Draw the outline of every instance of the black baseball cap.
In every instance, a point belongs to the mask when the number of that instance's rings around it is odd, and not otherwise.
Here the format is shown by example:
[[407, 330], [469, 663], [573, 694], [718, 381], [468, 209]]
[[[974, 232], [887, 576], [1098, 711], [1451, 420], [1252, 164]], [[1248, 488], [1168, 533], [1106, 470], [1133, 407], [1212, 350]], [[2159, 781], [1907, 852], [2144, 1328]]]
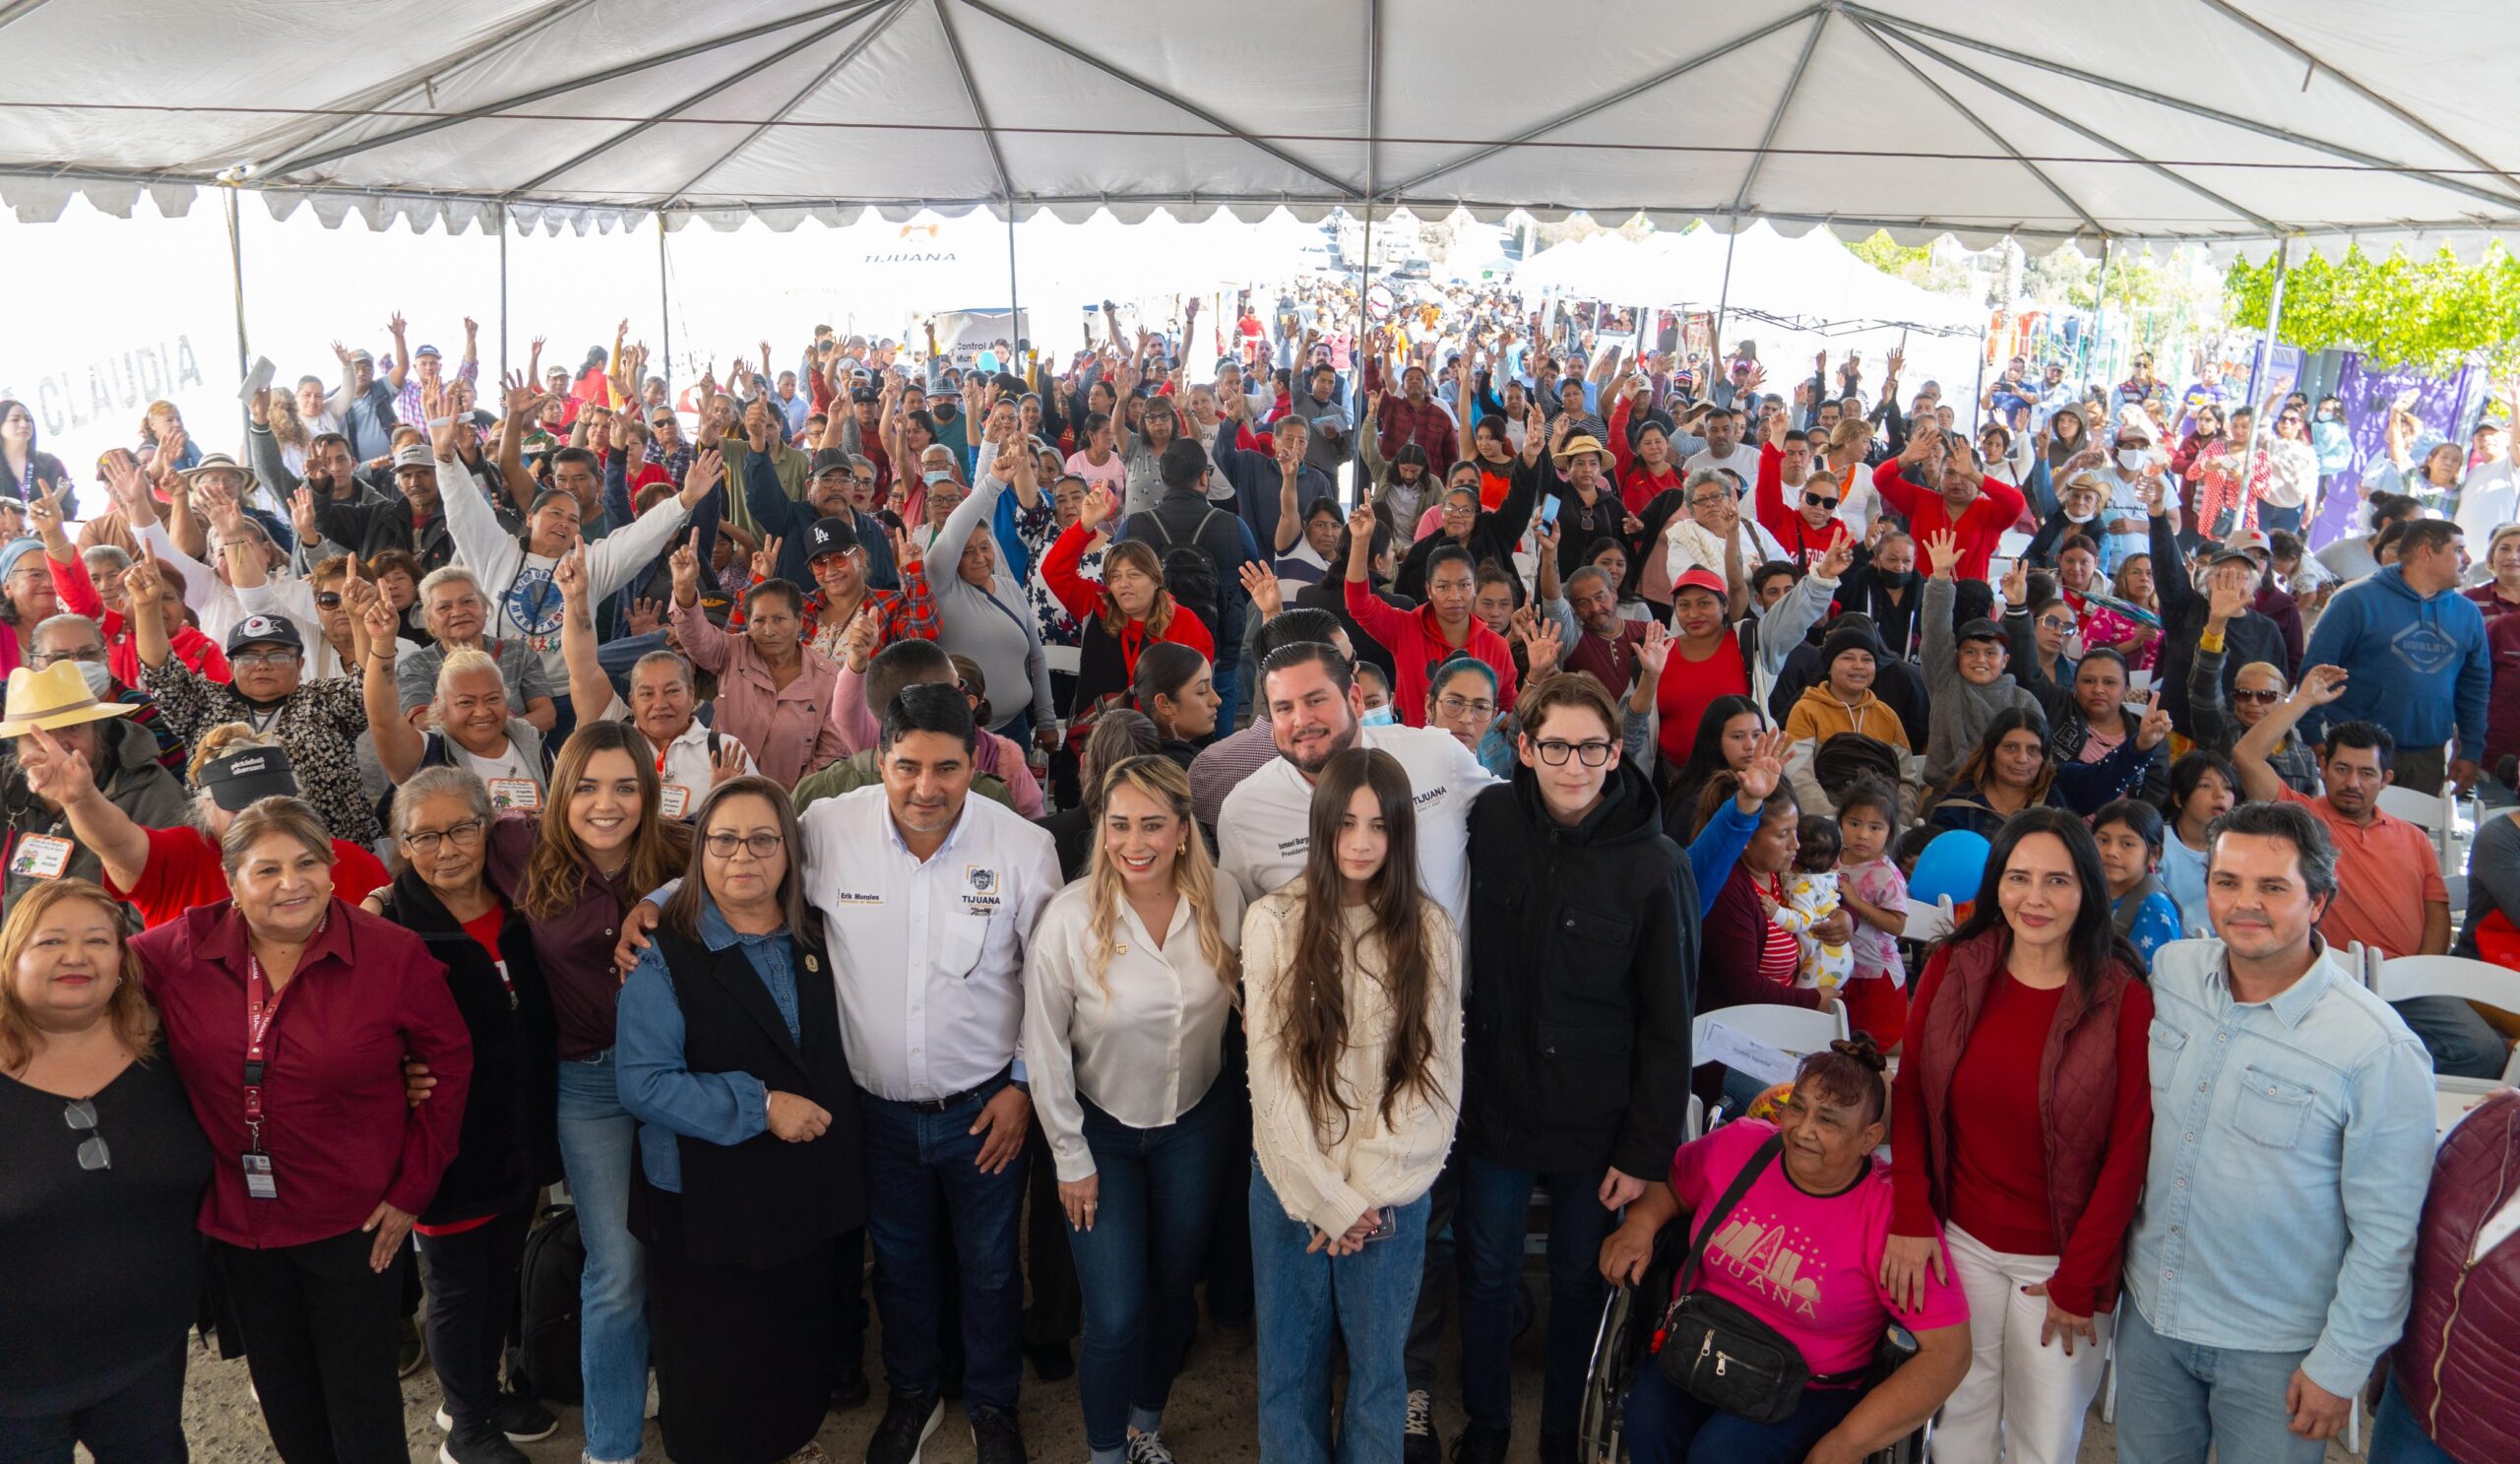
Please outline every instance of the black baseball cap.
[[227, 635], [223, 649], [225, 653], [232, 655], [249, 645], [260, 643], [284, 646], [302, 654], [305, 648], [303, 639], [294, 622], [285, 616], [253, 614], [238, 622]]
[[1976, 617], [1960, 624], [1955, 633], [1955, 642], [1966, 642], [1976, 640], [1984, 640], [2006, 643], [2008, 638], [1994, 620], [1984, 617]]
[[862, 385], [853, 388], [850, 393], [851, 403], [871, 405], [879, 403], [881, 399], [879, 391], [872, 387]]
[[230, 753], [204, 765], [196, 781], [212, 795], [219, 807], [230, 812], [241, 812], [260, 799], [273, 796], [296, 796], [300, 789], [286, 753], [278, 747], [250, 747]]
[[847, 473], [853, 472], [853, 456], [842, 448], [822, 448], [816, 450], [811, 459], [809, 477], [818, 477], [827, 473], [837, 471]]
[[807, 543], [808, 563], [824, 555], [849, 552], [859, 547], [858, 538], [850, 519], [832, 515], [818, 520], [809, 529]]

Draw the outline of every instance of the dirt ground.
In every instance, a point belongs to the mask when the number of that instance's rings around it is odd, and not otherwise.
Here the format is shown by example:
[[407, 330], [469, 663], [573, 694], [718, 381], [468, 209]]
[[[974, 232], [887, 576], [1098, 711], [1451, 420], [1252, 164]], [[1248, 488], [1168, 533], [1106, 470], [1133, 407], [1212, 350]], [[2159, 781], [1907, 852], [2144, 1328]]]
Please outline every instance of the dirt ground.
[[[1257, 1459], [1252, 1333], [1203, 1325], [1173, 1392], [1163, 1434], [1180, 1464], [1249, 1464]], [[188, 1378], [185, 1423], [196, 1464], [261, 1464], [277, 1458], [250, 1395], [243, 1362], [226, 1363], [196, 1349]], [[1027, 1368], [1021, 1408], [1030, 1457], [1044, 1464], [1083, 1464], [1087, 1456], [1074, 1379], [1042, 1384]], [[1534, 1456], [1544, 1328], [1535, 1324], [1516, 1344], [1514, 1464], [1529, 1464]], [[868, 1362], [876, 1385], [874, 1398], [854, 1411], [829, 1416], [817, 1439], [835, 1464], [857, 1464], [883, 1406], [875, 1337], [869, 1335]], [[425, 1368], [404, 1382], [407, 1427], [413, 1464], [433, 1464], [442, 1436], [431, 1420], [440, 1398], [434, 1375]], [[974, 1464], [972, 1436], [957, 1413], [950, 1413], [923, 1452], [922, 1464]], [[581, 1456], [575, 1410], [562, 1410], [562, 1430], [547, 1440], [523, 1446], [536, 1464], [572, 1464]], [[2094, 1411], [2083, 1439], [2079, 1464], [2110, 1464], [2116, 1456], [2112, 1431]], [[1448, 1442], [1462, 1426], [1457, 1390], [1448, 1385], [1437, 1388], [1437, 1423]], [[661, 1439], [651, 1423], [642, 1458], [663, 1461]], [[2351, 1464], [2341, 1442], [2328, 1449], [2327, 1464]], [[1454, 1376], [1448, 1355], [1442, 1376]], [[1952, 1459], [1948, 1464], [1991, 1464]]]

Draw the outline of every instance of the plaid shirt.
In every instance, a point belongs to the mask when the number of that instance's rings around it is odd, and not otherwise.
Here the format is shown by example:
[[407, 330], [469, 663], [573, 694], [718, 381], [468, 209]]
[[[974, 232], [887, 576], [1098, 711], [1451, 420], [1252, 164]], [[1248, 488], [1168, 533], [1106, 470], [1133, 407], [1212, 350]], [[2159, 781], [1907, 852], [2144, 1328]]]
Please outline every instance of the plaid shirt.
[[652, 440], [650, 445], [648, 459], [650, 463], [662, 468], [670, 477], [678, 491], [696, 455], [696, 448], [686, 439], [673, 449], [660, 454]]
[[[874, 607], [878, 616], [876, 641], [870, 655], [900, 639], [938, 639], [939, 620], [922, 565], [914, 562], [901, 568], [902, 589], [894, 590], [867, 587], [860, 605]], [[825, 627], [820, 623], [826, 598], [819, 589], [809, 596], [802, 613], [802, 639], [817, 652], [837, 662], [843, 659], [839, 643], [846, 629], [846, 621]]]
[[[428, 429], [428, 420], [422, 409], [422, 382], [414, 369], [408, 375], [395, 403], [398, 423], [417, 427], [425, 433]], [[441, 373], [441, 390], [446, 381], [456, 380], [478, 384], [478, 361], [464, 361], [452, 378]]]

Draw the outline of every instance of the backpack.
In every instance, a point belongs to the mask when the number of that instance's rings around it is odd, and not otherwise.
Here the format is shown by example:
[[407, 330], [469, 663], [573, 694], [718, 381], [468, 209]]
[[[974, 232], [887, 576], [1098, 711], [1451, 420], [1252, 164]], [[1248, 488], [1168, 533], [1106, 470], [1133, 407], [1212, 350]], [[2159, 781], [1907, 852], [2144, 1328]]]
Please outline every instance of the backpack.
[[525, 1244], [520, 1271], [520, 1319], [518, 1340], [509, 1370], [510, 1378], [528, 1395], [553, 1404], [581, 1404], [584, 1392], [581, 1369], [581, 1288], [587, 1257], [574, 1206], [556, 1205], [542, 1209]]
[[1200, 543], [1211, 521], [1225, 516], [1220, 509], [1209, 508], [1188, 543], [1175, 541], [1170, 529], [1159, 515], [1150, 515], [1165, 542], [1160, 558], [1166, 588], [1179, 606], [1194, 613], [1221, 649], [1228, 636], [1222, 623], [1217, 561]]

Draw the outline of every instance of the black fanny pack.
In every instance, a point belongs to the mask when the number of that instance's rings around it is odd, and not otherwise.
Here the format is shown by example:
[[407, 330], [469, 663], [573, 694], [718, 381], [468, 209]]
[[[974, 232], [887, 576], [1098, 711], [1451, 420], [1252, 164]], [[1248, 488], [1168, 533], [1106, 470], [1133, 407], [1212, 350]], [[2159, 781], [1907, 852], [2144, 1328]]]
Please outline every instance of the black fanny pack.
[[1814, 1376], [1794, 1342], [1738, 1305], [1689, 1288], [1711, 1236], [1782, 1150], [1782, 1135], [1771, 1135], [1746, 1163], [1718, 1201], [1707, 1210], [1678, 1274], [1675, 1296], [1658, 1332], [1655, 1346], [1657, 1365], [1667, 1382], [1706, 1404], [1765, 1425], [1783, 1422], [1797, 1410], [1807, 1387], [1859, 1383], [1871, 1369]]

